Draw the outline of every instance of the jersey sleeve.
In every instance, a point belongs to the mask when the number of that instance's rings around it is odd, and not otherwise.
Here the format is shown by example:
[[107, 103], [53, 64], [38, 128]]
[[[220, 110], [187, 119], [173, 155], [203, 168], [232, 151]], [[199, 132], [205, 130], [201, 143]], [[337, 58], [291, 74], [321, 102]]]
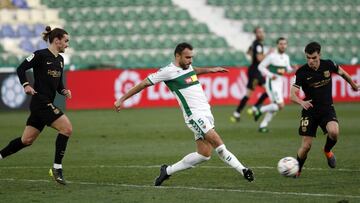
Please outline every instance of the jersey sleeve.
[[26, 76], [26, 71], [29, 69], [36, 67], [40, 58], [39, 53], [35, 52], [29, 56], [18, 66], [17, 70], [17, 74], [19, 78], [20, 82], [23, 86], [25, 86], [29, 84], [28, 80]]
[[293, 70], [293, 69], [290, 64], [290, 59], [288, 55], [287, 57], [287, 61], [286, 68], [287, 72], [292, 72]]
[[301, 88], [299, 87], [303, 86], [303, 78], [304, 78], [300, 71], [298, 70], [295, 75], [295, 81], [293, 85], [294, 87]]
[[330, 72], [334, 73], [338, 73], [339, 69], [339, 66], [334, 62], [330, 60], [329, 61], [329, 66]]
[[[61, 69], [61, 74], [60, 79], [57, 90], [58, 93], [63, 95], [63, 92], [65, 89], [63, 81], [63, 72], [64, 74], [63, 69]], [[62, 64], [64, 64], [64, 60], [62, 58]]]
[[162, 68], [160, 69], [156, 72], [149, 75], [148, 76], [147, 78], [150, 83], [154, 85], [155, 84], [172, 79], [172, 72], [166, 69], [166, 68]]
[[254, 51], [255, 55], [259, 54], [263, 54], [264, 50], [263, 46], [260, 44], [255, 44]]
[[259, 71], [264, 75], [269, 78], [271, 78], [275, 75], [269, 71], [267, 67], [271, 64], [271, 59], [273, 55], [271, 54], [267, 56], [261, 61], [261, 62], [258, 67]]

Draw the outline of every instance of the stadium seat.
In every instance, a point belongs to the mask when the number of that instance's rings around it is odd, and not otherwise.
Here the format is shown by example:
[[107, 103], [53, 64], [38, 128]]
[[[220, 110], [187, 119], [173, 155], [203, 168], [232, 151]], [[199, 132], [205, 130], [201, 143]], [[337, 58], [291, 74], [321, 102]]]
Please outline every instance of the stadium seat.
[[31, 38], [29, 37], [34, 37], [35, 35], [33, 31], [30, 27], [24, 24], [20, 25], [19, 25], [17, 29], [18, 36], [21, 37], [26, 37]]
[[99, 56], [99, 60], [101, 64], [106, 65], [114, 65], [114, 57], [113, 59], [110, 55], [106, 54], [102, 54]]
[[23, 9], [28, 8], [27, 1], [25, 0], [12, 0], [12, 4], [18, 8], [22, 8]]
[[31, 17], [29, 10], [25, 9], [16, 9], [15, 12], [15, 14], [17, 22], [22, 23], [30, 23]]
[[12, 38], [17, 37], [17, 34], [13, 27], [11, 25], [5, 24], [7, 25], [3, 25], [1, 28], [1, 36], [4, 37], [8, 37]]
[[37, 49], [35, 47], [30, 40], [26, 39], [24, 39], [20, 41], [20, 48], [24, 50], [25, 51], [29, 52], [33, 52]]
[[79, 55], [72, 55], [71, 58], [70, 63], [73, 64], [82, 64], [83, 62], [83, 58]]
[[11, 66], [13, 66], [17, 67], [19, 65], [20, 61], [16, 56], [12, 55], [9, 56], [4, 60], [4, 64]]

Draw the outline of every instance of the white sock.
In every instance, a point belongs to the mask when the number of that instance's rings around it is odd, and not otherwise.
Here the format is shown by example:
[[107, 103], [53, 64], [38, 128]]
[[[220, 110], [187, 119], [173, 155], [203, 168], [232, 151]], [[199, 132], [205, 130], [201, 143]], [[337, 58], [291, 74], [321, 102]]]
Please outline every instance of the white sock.
[[242, 170], [246, 168], [240, 163], [240, 162], [231, 152], [227, 150], [224, 144], [222, 145], [221, 145], [216, 148], [216, 152], [217, 152], [221, 160], [223, 161], [235, 169], [242, 174], [243, 174], [243, 172]]
[[260, 128], [263, 128], [268, 126], [268, 124], [272, 119], [275, 113], [273, 112], [267, 112], [264, 117], [264, 118], [260, 124]]
[[274, 112], [279, 110], [279, 108], [277, 104], [273, 103], [266, 105], [261, 107], [260, 110], [261, 113], [270, 112]]
[[185, 156], [183, 159], [176, 163], [166, 168], [167, 174], [170, 175], [174, 174], [176, 172], [187, 169], [195, 167], [195, 165], [196, 165], [202, 162], [206, 161], [210, 159], [210, 157], [206, 157], [196, 152], [194, 152]]
[[62, 164], [55, 164], [54, 162], [53, 167], [53, 168], [58, 169], [62, 169]]
[[240, 113], [235, 111], [234, 110], [233, 115], [234, 117], [239, 118], [240, 117]]

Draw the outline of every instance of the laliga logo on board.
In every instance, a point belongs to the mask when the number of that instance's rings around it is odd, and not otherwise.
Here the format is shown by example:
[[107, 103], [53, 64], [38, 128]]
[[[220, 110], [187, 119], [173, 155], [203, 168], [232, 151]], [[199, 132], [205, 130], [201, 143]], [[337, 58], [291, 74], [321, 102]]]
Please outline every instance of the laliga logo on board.
[[1, 89], [1, 98], [4, 104], [9, 107], [12, 108], [16, 108], [21, 106], [24, 102], [26, 98], [26, 94], [24, 93], [23, 88], [19, 81], [18, 77], [14, 74], [12, 74], [7, 77], [3, 82]]
[[[138, 72], [133, 71], [129, 71], [125, 70], [126, 71], [121, 72], [119, 76], [115, 79], [114, 87], [115, 93], [115, 99], [117, 99], [124, 95], [124, 93], [128, 92], [132, 87], [141, 82], [140, 76]], [[141, 97], [141, 93], [139, 93], [126, 100], [123, 104], [124, 107], [131, 107], [138, 104], [140, 101]]]
[[240, 72], [240, 73], [236, 79], [237, 80], [231, 81], [230, 77], [224, 76], [219, 76], [214, 78], [210, 77], [203, 77], [199, 78], [199, 80], [203, 87], [205, 93], [209, 101], [213, 99], [227, 99], [231, 98], [240, 99], [246, 94], [246, 85], [248, 80], [245, 72]]

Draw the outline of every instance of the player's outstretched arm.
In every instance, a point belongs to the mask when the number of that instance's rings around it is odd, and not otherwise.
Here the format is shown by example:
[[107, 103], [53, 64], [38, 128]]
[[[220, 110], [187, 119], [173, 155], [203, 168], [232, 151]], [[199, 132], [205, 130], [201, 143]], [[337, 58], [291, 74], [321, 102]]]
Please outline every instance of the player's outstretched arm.
[[347, 72], [339, 66], [338, 74], [345, 80], [349, 83], [354, 91], [359, 91], [360, 89], [360, 85], [359, 85], [355, 83]]
[[120, 98], [114, 102], [114, 104], [115, 110], [119, 112], [121, 108], [122, 103], [129, 98], [141, 91], [147, 87], [152, 85], [152, 83], [146, 78], [141, 82], [133, 87]]
[[303, 108], [307, 110], [308, 109], [312, 107], [314, 106], [311, 104], [311, 100], [305, 101], [299, 98], [298, 95], [300, 90], [299, 88], [294, 86], [295, 85], [292, 85], [290, 91], [290, 97], [293, 102], [300, 104]]
[[228, 70], [222, 67], [212, 67], [210, 68], [194, 68], [195, 73], [198, 75], [209, 73], [213, 73], [222, 72], [222, 73], [229, 72]]

